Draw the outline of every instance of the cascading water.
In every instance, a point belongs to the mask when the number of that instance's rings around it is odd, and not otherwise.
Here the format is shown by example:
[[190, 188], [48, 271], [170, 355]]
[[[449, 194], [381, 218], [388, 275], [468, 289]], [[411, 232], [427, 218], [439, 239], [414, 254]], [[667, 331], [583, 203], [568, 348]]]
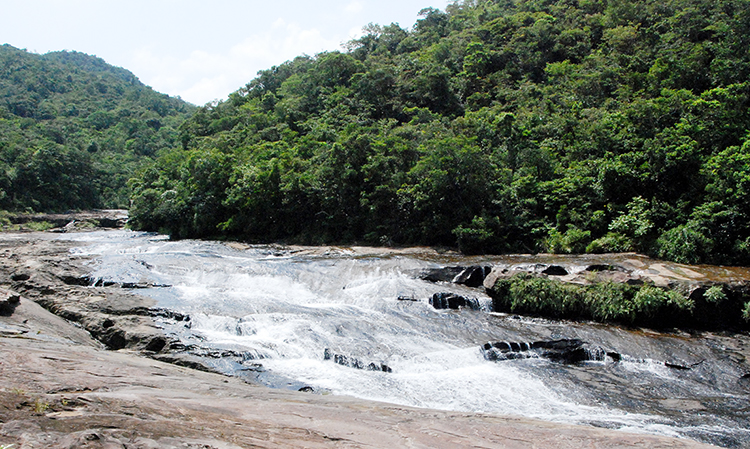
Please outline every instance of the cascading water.
[[[63, 237], [89, 243], [75, 251], [96, 256], [90, 276], [109, 282], [170, 286], [139, 290], [157, 301], [158, 306], [190, 317], [189, 322], [165, 318], [159, 322], [167, 333], [179, 338], [194, 354], [213, 354], [206, 362], [227, 373], [251, 378], [276, 387], [301, 388], [420, 407], [463, 411], [521, 415], [543, 419], [694, 438], [729, 447], [749, 446], [747, 388], [735, 381], [743, 375], [734, 364], [717, 361], [709, 369], [675, 370], [662, 363], [667, 356], [677, 360], [721, 358], [710, 345], [661, 335], [631, 332], [617, 327], [521, 318], [489, 313], [490, 299], [479, 290], [452, 284], [436, 284], [418, 279], [417, 272], [452, 262], [431, 254], [363, 254], [345, 250], [295, 252], [260, 246], [238, 249], [221, 243], [200, 241], [170, 241], [162, 236], [124, 231], [73, 234]], [[567, 365], [532, 356], [489, 362], [481, 349], [489, 341], [526, 342], [573, 337], [621, 352], [617, 360], [602, 356], [604, 361]], [[435, 292], [449, 292], [478, 299], [481, 310], [436, 310], [427, 301]]]

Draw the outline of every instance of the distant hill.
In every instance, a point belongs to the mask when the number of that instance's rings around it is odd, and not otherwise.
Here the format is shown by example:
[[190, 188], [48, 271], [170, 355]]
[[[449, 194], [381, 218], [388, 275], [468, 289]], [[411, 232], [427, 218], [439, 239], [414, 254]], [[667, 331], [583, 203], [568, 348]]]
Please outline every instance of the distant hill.
[[6, 45], [0, 46], [0, 209], [56, 212], [72, 209], [129, 207], [127, 180], [145, 163], [176, 143], [179, 125], [197, 108], [179, 99], [161, 94], [142, 84], [131, 72], [108, 64], [100, 58], [76, 52], [63, 51], [38, 55]]

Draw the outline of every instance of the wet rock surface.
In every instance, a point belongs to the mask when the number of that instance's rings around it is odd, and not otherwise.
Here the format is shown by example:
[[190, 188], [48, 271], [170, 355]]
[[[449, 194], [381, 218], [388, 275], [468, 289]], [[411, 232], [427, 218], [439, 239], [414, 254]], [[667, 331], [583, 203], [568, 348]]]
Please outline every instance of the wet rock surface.
[[103, 350], [84, 332], [23, 298], [14, 318], [3, 318], [2, 326], [27, 326], [27, 336], [10, 338], [0, 334], [0, 393], [0, 444], [33, 448], [246, 448], [403, 447], [426, 448], [444, 447], [635, 448], [688, 448], [709, 447], [692, 441], [543, 422], [523, 418], [439, 411], [376, 403], [338, 396], [310, 394], [304, 386], [301, 392], [257, 387], [235, 379], [135, 356], [129, 352]]
[[93, 287], [87, 287], [88, 283], [79, 280], [84, 279], [86, 258], [80, 258], [67, 253], [72, 243], [47, 240], [26, 240], [22, 235], [18, 240], [0, 242], [0, 254], [5, 269], [0, 274], [0, 281], [22, 296], [34, 301], [55, 314], [78, 324], [111, 349], [121, 349], [125, 348], [157, 352], [163, 349], [169, 342], [145, 311], [149, 310], [153, 304], [148, 298], [131, 294], [123, 291]]

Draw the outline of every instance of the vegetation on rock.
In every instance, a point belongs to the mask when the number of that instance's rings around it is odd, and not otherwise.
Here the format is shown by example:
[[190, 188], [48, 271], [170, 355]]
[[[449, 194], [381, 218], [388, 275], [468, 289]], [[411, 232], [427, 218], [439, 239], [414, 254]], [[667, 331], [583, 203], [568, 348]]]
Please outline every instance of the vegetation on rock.
[[493, 310], [499, 312], [518, 313], [555, 318], [580, 319], [661, 328], [684, 328], [707, 329], [746, 328], [750, 317], [747, 312], [750, 308], [750, 292], [747, 285], [717, 285], [700, 287], [689, 291], [685, 285], [681, 288], [661, 288], [649, 283], [637, 285], [613, 282], [597, 282], [587, 285], [575, 284], [524, 273], [498, 279], [488, 291], [493, 300]]

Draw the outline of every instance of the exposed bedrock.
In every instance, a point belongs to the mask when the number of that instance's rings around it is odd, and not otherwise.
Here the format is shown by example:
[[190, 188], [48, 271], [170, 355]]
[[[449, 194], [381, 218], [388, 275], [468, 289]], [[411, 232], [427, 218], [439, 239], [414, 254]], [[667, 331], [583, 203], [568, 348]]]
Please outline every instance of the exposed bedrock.
[[57, 249], [36, 250], [33, 246], [24, 253], [15, 250], [16, 258], [6, 258], [0, 277], [0, 281], [10, 287], [18, 297], [23, 297], [34, 301], [57, 315], [80, 325], [108, 348], [116, 350], [126, 348], [154, 353], [168, 349], [171, 341], [156, 324], [152, 318], [156, 317], [186, 322], [189, 317], [153, 308], [153, 301], [146, 297], [132, 294], [125, 290], [106, 289], [92, 286], [89, 278], [84, 273], [86, 269], [81, 262], [86, 261], [69, 255], [64, 242], [47, 242], [48, 247]]
[[48, 223], [55, 227], [55, 232], [68, 232], [80, 230], [88, 231], [94, 228], [122, 228], [126, 225], [128, 218], [128, 211], [124, 210], [93, 210], [91, 211], [76, 212], [61, 214], [18, 214], [10, 213], [7, 217], [11, 223], [21, 225], [44, 222]]

